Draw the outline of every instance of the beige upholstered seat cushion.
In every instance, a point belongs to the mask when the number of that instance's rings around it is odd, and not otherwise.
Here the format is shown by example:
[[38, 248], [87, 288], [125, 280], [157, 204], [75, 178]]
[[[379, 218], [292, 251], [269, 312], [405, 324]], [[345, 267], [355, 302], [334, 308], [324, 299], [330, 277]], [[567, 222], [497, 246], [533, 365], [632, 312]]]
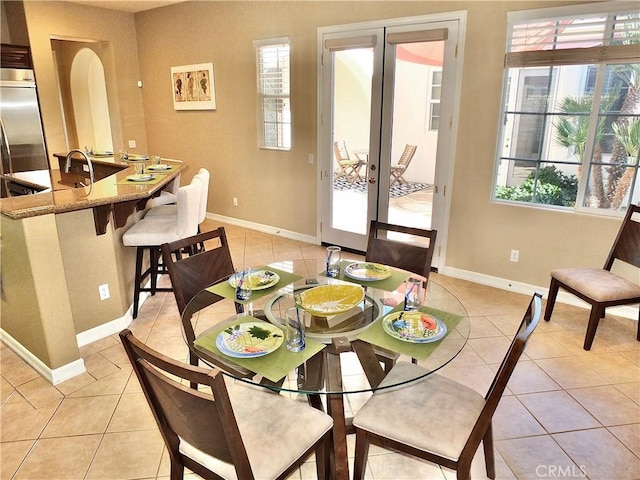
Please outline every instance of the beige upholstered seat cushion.
[[[476, 391], [438, 374], [431, 374], [425, 378], [400, 387], [376, 391], [354, 418], [353, 422], [355, 426], [373, 433], [453, 460], [457, 460], [485, 403], [484, 398]], [[406, 379], [415, 378], [416, 374], [428, 372], [421, 367], [407, 362], [398, 362], [384, 380], [381, 386]]]
[[598, 302], [618, 301], [630, 298], [640, 297], [640, 285], [634, 283], [607, 270], [602, 269], [580, 268], [564, 268], [551, 271], [551, 277], [556, 279], [564, 284]]
[[[281, 474], [326, 433], [333, 425], [333, 419], [323, 412], [311, 407], [304, 401], [294, 401], [260, 387], [254, 387], [225, 378], [232, 406], [254, 475], [256, 479], [272, 479]], [[184, 441], [180, 442], [180, 451], [186, 455], [226, 478], [236, 478], [234, 466], [208, 455]]]

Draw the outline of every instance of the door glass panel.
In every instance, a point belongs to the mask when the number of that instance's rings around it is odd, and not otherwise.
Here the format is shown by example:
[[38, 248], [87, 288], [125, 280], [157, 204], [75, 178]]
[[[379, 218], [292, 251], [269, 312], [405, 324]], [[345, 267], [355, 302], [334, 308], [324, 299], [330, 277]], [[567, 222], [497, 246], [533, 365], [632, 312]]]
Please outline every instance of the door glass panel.
[[393, 91], [393, 104], [389, 186], [387, 219], [391, 223], [427, 229], [432, 229], [432, 214], [438, 132], [441, 125], [440, 116], [440, 106], [445, 41], [430, 41], [428, 42], [402, 43], [395, 45], [395, 79]]
[[373, 48], [356, 48], [333, 52], [333, 131], [332, 135], [333, 157], [331, 174], [332, 188], [331, 228], [361, 234], [367, 233], [367, 186], [366, 175], [370, 137], [370, 126], [374, 53]]

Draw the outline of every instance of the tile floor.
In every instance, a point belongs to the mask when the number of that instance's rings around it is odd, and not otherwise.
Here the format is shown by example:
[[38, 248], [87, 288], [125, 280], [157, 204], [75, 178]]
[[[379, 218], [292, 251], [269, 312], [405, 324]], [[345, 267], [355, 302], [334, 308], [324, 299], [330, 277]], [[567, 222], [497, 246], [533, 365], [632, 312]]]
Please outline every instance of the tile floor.
[[[602, 321], [591, 352], [582, 349], [587, 311], [558, 304], [552, 322], [541, 322], [517, 368], [495, 416], [494, 425], [498, 478], [547, 478], [640, 479], [640, 342], [635, 341], [635, 321], [608, 316]], [[0, 479], [167, 479], [169, 474], [168, 455], [116, 334], [80, 349], [88, 372], [53, 387], [3, 344], [0, 354]], [[528, 297], [434, 274], [432, 278], [454, 292], [464, 303], [472, 319], [471, 338], [462, 353], [442, 373], [485, 392], [528, 302]], [[234, 262], [254, 265], [293, 258], [296, 270], [307, 276], [321, 270], [324, 248], [226, 225]], [[185, 359], [188, 352], [181, 336], [179, 317], [172, 294], [161, 293], [148, 299], [131, 327], [135, 334], [153, 347], [176, 358]], [[449, 470], [372, 447], [367, 472], [368, 479], [447, 479], [456, 477]], [[314, 478], [315, 468], [310, 461], [291, 478]], [[482, 455], [474, 461], [473, 478], [484, 478]], [[356, 411], [363, 398], [349, 398], [350, 407]], [[206, 227], [218, 226], [209, 220]], [[351, 438], [350, 455], [354, 446]]]

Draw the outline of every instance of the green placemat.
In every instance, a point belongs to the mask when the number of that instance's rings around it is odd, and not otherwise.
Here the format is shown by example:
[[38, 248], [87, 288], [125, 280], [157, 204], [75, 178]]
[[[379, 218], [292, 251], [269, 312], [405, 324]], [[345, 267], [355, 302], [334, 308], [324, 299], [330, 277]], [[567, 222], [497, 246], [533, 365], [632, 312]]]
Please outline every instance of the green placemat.
[[[462, 319], [462, 316], [427, 307], [422, 307], [418, 310], [422, 312], [431, 314], [443, 321], [447, 327], [447, 332], [443, 339], [434, 342], [426, 343], [415, 343], [407, 342], [394, 338], [385, 332], [382, 326], [383, 317], [379, 318], [366, 330], [358, 335], [358, 339], [419, 360], [423, 360], [427, 358], [454, 329]], [[401, 305], [391, 310], [394, 312], [401, 310]]]
[[[391, 292], [396, 290], [404, 281], [408, 276], [407, 272], [390, 267], [392, 271], [392, 275], [387, 279], [375, 281], [363, 281], [356, 279], [354, 279], [344, 274], [344, 271], [347, 266], [356, 261], [350, 260], [342, 260], [340, 263], [340, 274], [337, 278], [343, 281], [359, 284], [366, 287], [370, 287]], [[326, 270], [317, 274], [327, 278]], [[364, 262], [356, 262], [360, 264]]]
[[127, 180], [126, 178], [117, 182], [117, 184], [122, 185], [149, 185], [157, 183], [162, 180], [164, 179], [164, 175], [156, 173], [153, 173], [153, 178], [147, 181], [135, 181]]
[[277, 284], [269, 288], [261, 290], [254, 290], [250, 299], [242, 301], [235, 298], [235, 289], [231, 286], [227, 280], [218, 283], [206, 289], [210, 292], [229, 299], [241, 304], [246, 304], [254, 301], [266, 295], [268, 295], [302, 278], [302, 276], [267, 266], [253, 268], [252, 270], [269, 270], [279, 275], [280, 279]]
[[196, 339], [194, 343], [199, 347], [210, 351], [216, 355], [227, 359], [274, 382], [276, 382], [287, 375], [296, 368], [308, 360], [325, 347], [325, 345], [306, 336], [306, 348], [299, 352], [291, 352], [286, 349], [284, 342], [278, 349], [264, 356], [252, 358], [239, 358], [228, 356], [220, 352], [216, 345], [216, 340], [220, 332], [238, 323], [256, 322], [261, 320], [248, 316], [243, 316], [238, 318], [237, 322], [229, 323], [215, 330], [208, 334]]

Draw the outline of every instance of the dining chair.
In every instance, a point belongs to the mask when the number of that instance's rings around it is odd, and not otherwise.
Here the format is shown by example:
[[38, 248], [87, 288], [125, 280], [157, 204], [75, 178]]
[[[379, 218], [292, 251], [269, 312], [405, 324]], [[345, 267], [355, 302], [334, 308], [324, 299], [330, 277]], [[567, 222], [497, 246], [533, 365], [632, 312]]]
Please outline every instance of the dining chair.
[[[185, 467], [204, 478], [211, 479], [229, 478], [244, 479], [284, 479], [297, 469], [309, 457], [315, 453], [318, 478], [327, 478], [329, 463], [329, 437], [333, 422], [330, 416], [316, 409], [261, 388], [234, 381], [222, 372], [184, 364], [153, 350], [137, 339], [130, 330], [125, 329], [119, 335], [159, 428], [170, 457], [170, 479], [183, 479]], [[185, 381], [199, 384], [202, 388], [195, 390], [182, 385]]]
[[[485, 396], [464, 385], [412, 363], [398, 362], [380, 385], [380, 389], [375, 392], [353, 419], [356, 435], [354, 470], [354, 480], [361, 480], [364, 476], [370, 444], [402, 452], [454, 470], [458, 479], [471, 479], [471, 462], [481, 442], [483, 446], [487, 477], [495, 479], [495, 466], [492, 427], [492, 418], [514, 369], [527, 343], [539, 320], [541, 312], [541, 294], [535, 293], [531, 300], [518, 330]], [[393, 385], [421, 376], [425, 378], [396, 387], [385, 389], [385, 385]]]
[[424, 284], [425, 288], [431, 269], [431, 264], [437, 235], [437, 231], [391, 224], [372, 220], [369, 227], [367, 248], [365, 256], [366, 261], [374, 262], [396, 267], [409, 271], [424, 277]]
[[[234, 274], [234, 267], [224, 226], [219, 228], [172, 242], [165, 243], [161, 246], [163, 261], [169, 275], [177, 305], [182, 321], [185, 340], [189, 347], [189, 363], [196, 367], [199, 363], [199, 356], [203, 356], [224, 370], [230, 371], [239, 376], [254, 376], [253, 372], [224, 361], [223, 357], [213, 357], [203, 350], [196, 355], [194, 343], [197, 337], [192, 316], [185, 314], [185, 310], [190, 301], [202, 290], [209, 286]], [[211, 293], [204, 297], [202, 304], [193, 309], [198, 311], [223, 299], [221, 296]], [[236, 312], [241, 313], [241, 307], [236, 303]]]
[[[600, 319], [604, 317], [606, 307], [640, 303], [640, 285], [611, 271], [616, 261], [622, 262], [640, 269], [640, 217], [640, 204], [629, 206], [618, 233], [602, 269], [594, 268], [562, 268], [551, 271], [551, 280], [544, 319], [550, 321], [559, 289], [562, 288], [591, 305], [591, 307], [585, 339], [583, 346], [584, 350], [590, 350], [593, 342]], [[638, 321], [637, 340], [640, 341], [640, 308], [639, 310]]]
[[334, 152], [339, 168], [334, 180], [343, 177], [350, 183], [354, 182], [360, 177], [359, 172], [363, 162], [359, 159], [351, 159], [344, 140], [334, 141]]
[[397, 182], [403, 182], [407, 183], [406, 179], [403, 176], [409, 165], [415, 153], [417, 146], [413, 145], [406, 144], [406, 145], [397, 164], [391, 165], [390, 169], [391, 177], [390, 187], [394, 185]]

